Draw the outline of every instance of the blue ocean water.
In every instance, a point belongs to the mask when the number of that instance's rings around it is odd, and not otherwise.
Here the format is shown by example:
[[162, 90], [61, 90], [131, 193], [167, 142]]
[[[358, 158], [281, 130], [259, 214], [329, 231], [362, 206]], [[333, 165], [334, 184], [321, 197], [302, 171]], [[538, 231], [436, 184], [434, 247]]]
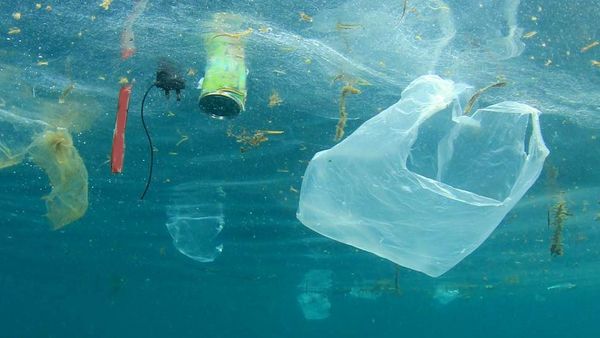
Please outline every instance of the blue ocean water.
[[[89, 207], [82, 219], [52, 232], [43, 198], [52, 190], [45, 172], [25, 155], [21, 163], [0, 166], [0, 337], [596, 337], [599, 331], [600, 189], [599, 159], [600, 55], [600, 11], [595, 1], [554, 2], [530, 1], [321, 1], [150, 1], [132, 22], [139, 1], [61, 1], [41, 3], [8, 0], [0, 4], [0, 110], [70, 130], [88, 173]], [[484, 106], [504, 100], [522, 101], [541, 110], [542, 133], [550, 154], [538, 180], [479, 249], [442, 276], [434, 278], [317, 234], [298, 221], [296, 215], [304, 170], [315, 153], [333, 146], [343, 82], [359, 85], [362, 93], [348, 97], [346, 135], [399, 99], [401, 92], [416, 76], [432, 73], [479, 88], [498, 80], [507, 80], [508, 86], [484, 93], [477, 104]], [[206, 65], [205, 28], [215, 12], [238, 13], [243, 19], [242, 29], [253, 28], [245, 41], [248, 84], [246, 111], [231, 120], [211, 119], [198, 108], [199, 83]], [[187, 82], [180, 102], [156, 89], [150, 91], [144, 110], [155, 147], [154, 174], [148, 195], [140, 201], [148, 170], [148, 147], [139, 116], [143, 94], [154, 80], [157, 61], [164, 57], [174, 61]], [[192, 210], [194, 217], [212, 221], [208, 234], [195, 242], [210, 262], [199, 262], [181, 253], [165, 225], [184, 219], [184, 210]], [[112, 175], [109, 164], [118, 94], [123, 77], [133, 84], [126, 136], [124, 173]], [[0, 113], [0, 150], [14, 154], [38, 134], [33, 122], [17, 123]], [[552, 215], [561, 198], [569, 209], [562, 240], [564, 255], [552, 256], [550, 250], [553, 236]], [[123, 60], [121, 36], [129, 21], [135, 34], [135, 55]], [[264, 130], [268, 139], [248, 145], [242, 135], [251, 136]], [[214, 232], [215, 219], [224, 229]], [[283, 102], [269, 105], [274, 95]]]

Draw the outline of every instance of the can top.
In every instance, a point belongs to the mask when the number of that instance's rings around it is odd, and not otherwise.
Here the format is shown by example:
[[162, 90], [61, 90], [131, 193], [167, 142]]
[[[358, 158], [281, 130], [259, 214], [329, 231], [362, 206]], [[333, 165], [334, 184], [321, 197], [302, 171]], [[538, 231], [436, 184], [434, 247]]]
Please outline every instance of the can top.
[[200, 97], [199, 101], [199, 105], [202, 110], [209, 115], [214, 118], [220, 119], [233, 118], [240, 114], [244, 107], [234, 98], [229, 96], [222, 93], [213, 93]]

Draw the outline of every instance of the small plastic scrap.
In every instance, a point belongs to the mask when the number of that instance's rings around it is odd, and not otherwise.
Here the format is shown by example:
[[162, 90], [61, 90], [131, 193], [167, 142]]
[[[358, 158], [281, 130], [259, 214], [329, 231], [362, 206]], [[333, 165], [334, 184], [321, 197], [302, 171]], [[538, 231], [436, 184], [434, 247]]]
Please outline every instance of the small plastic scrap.
[[572, 289], [576, 287], [576, 284], [571, 283], [569, 282], [565, 282], [567, 283], [562, 283], [554, 285], [547, 287], [547, 290], [563, 290]]

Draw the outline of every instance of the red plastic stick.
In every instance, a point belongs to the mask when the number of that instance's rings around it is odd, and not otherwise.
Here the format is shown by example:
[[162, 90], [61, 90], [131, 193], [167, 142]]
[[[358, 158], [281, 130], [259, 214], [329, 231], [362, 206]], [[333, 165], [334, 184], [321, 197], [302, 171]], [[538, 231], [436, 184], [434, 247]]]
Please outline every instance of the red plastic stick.
[[132, 84], [126, 84], [121, 87], [119, 94], [117, 113], [113, 139], [111, 159], [111, 167], [112, 173], [121, 173], [123, 168], [125, 145], [125, 132], [127, 119], [128, 109], [132, 88]]

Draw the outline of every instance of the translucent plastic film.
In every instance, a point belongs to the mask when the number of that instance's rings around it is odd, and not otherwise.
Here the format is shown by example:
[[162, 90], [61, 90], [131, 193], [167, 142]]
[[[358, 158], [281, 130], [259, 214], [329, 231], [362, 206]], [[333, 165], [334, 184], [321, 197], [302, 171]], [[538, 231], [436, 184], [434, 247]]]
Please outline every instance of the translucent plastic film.
[[43, 132], [49, 125], [42, 121], [29, 119], [0, 108], [0, 169], [19, 164], [24, 158], [35, 134]]
[[217, 241], [217, 236], [222, 232], [225, 221], [221, 205], [210, 205], [175, 205], [168, 208], [169, 217], [167, 224], [167, 229], [173, 239], [173, 243], [179, 252], [196, 261], [205, 263], [214, 261], [217, 256], [223, 251], [223, 245]]
[[297, 216], [306, 226], [328, 237], [373, 253], [403, 266], [435, 276], [445, 273], [472, 252], [484, 241], [531, 186], [539, 175], [548, 152], [541, 135], [537, 110], [527, 105], [507, 101], [479, 110], [469, 117], [463, 114], [460, 103], [468, 87], [434, 76], [421, 76], [414, 81], [403, 91], [401, 100], [366, 122], [345, 140], [331, 149], [317, 153], [310, 163], [304, 176]]

